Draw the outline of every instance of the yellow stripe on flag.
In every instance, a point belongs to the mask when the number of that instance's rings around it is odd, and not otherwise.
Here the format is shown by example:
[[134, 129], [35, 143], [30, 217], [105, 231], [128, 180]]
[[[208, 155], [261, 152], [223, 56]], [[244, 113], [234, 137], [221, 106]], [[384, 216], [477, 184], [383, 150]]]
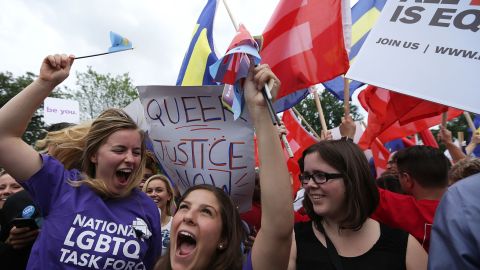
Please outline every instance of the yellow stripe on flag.
[[203, 80], [204, 74], [207, 69], [207, 73], [209, 68], [205, 69], [207, 63], [208, 57], [212, 51], [211, 50], [208, 42], [207, 35], [207, 29], [204, 28], [200, 33], [194, 47], [182, 82], [182, 86], [198, 86], [203, 85]]
[[356, 44], [364, 35], [370, 31], [380, 15], [380, 10], [379, 12], [376, 8], [372, 8], [367, 12], [352, 25], [352, 44]]

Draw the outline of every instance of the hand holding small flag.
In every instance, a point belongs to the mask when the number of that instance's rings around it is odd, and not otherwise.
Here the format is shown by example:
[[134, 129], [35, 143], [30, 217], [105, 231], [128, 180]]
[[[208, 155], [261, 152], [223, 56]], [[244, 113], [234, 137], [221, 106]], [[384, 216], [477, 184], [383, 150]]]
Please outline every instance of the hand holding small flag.
[[109, 54], [123, 51], [128, 50], [133, 50], [132, 43], [126, 38], [125, 38], [118, 34], [111, 31], [110, 32], [111, 47], [108, 50], [108, 52], [97, 54], [88, 55], [74, 58], [79, 59], [92, 57]]

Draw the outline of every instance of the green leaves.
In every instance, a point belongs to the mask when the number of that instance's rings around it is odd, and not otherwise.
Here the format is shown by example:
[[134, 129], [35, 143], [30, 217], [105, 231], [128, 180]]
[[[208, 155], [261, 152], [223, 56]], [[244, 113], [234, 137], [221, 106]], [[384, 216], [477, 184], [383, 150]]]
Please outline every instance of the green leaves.
[[76, 74], [77, 80], [75, 89], [70, 89], [72, 99], [80, 101], [81, 120], [92, 119], [99, 115], [103, 111], [108, 108], [122, 108], [126, 106], [138, 97], [138, 92], [132, 83], [128, 73], [121, 75], [114, 76], [109, 73], [105, 74], [100, 74], [88, 67], [86, 72]]
[[[336, 97], [331, 94], [325, 89], [321, 94], [319, 93], [320, 98], [324, 114], [328, 129], [331, 129], [340, 125], [341, 123], [341, 118], [344, 114], [343, 102], [338, 100]], [[321, 126], [318, 112], [314, 100], [313, 95], [309, 95], [305, 99], [295, 106], [295, 107], [303, 116], [318, 134], [322, 133], [321, 132]], [[355, 121], [362, 120], [363, 116], [358, 112], [358, 108], [350, 103], [350, 108], [352, 117]]]

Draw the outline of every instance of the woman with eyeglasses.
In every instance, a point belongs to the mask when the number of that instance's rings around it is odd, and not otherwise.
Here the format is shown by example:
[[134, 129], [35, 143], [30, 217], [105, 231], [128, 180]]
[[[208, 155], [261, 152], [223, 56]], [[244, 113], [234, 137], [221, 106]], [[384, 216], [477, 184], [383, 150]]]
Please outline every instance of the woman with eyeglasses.
[[339, 140], [322, 141], [306, 149], [299, 161], [301, 171], [300, 180], [305, 192], [305, 197], [303, 205], [311, 221], [296, 224], [294, 228], [294, 234], [289, 265], [289, 269], [330, 269], [334, 270], [365, 269], [427, 269], [427, 255], [416, 239], [407, 233], [400, 230], [389, 228], [368, 217], [376, 210], [379, 200], [379, 194], [371, 175], [366, 157], [359, 147], [348, 139]]

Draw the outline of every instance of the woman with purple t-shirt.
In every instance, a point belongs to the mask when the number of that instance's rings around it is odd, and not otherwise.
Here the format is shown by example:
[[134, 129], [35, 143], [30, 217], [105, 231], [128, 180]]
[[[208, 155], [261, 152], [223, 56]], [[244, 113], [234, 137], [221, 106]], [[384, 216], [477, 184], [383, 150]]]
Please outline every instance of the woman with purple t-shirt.
[[[161, 237], [160, 216], [156, 206], [145, 194], [136, 188], [142, 178], [145, 161], [145, 146], [143, 142], [143, 134], [129, 116], [120, 110], [110, 109], [102, 113], [92, 124], [84, 139], [80, 160], [82, 165], [82, 171], [66, 169], [62, 163], [49, 155], [40, 155], [31, 147], [22, 141], [21, 137], [34, 112], [58, 84], [68, 77], [74, 57], [65, 55], [50, 55], [43, 60], [39, 77], [0, 109], [0, 167], [4, 167], [31, 195], [44, 217], [42, 230], [33, 247], [27, 269], [151, 269], [161, 250]], [[77, 151], [79, 150], [59, 147], [60, 151]]]

